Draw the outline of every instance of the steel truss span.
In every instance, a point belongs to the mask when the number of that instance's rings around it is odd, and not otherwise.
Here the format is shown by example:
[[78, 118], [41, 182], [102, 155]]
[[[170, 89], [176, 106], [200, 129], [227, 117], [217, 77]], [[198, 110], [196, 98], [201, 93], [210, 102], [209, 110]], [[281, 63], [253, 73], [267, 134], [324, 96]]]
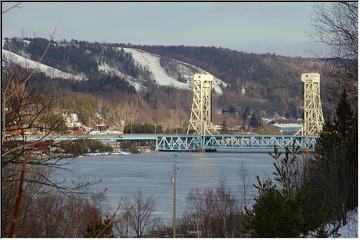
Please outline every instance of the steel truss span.
[[[30, 136], [26, 137], [25, 141], [40, 141], [51, 140], [56, 142], [67, 141], [71, 141], [85, 139], [91, 140], [122, 141], [153, 141], [155, 144], [156, 150], [163, 151], [223, 151], [246, 152], [256, 152], [254, 153], [270, 152], [274, 152], [274, 146], [276, 146], [280, 152], [284, 151], [287, 146], [290, 150], [294, 147], [299, 149], [301, 151], [314, 151], [318, 136], [303, 136], [281, 135], [94, 135], [81, 135], [77, 136], [67, 135], [62, 136], [42, 138], [38, 136]], [[24, 140], [19, 138], [13, 140]]]
[[160, 151], [225, 151], [248, 152], [262, 153], [263, 152], [273, 152], [275, 145], [280, 152], [284, 152], [286, 146], [290, 149], [297, 148], [301, 151], [314, 151], [317, 137], [315, 136], [296, 136], [274, 135], [206, 135], [202, 136], [192, 135], [186, 135], [182, 136], [158, 136], [156, 142], [156, 149]]

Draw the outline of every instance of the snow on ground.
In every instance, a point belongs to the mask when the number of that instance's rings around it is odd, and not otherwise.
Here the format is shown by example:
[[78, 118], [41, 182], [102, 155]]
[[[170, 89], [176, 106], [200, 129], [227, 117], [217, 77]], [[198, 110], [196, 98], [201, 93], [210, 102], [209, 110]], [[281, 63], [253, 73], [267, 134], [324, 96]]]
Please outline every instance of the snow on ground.
[[[177, 88], [186, 89], [192, 89], [192, 77], [185, 76], [186, 73], [180, 71], [180, 74], [184, 77], [188, 79], [188, 82], [186, 83], [181, 82], [169, 76], [163, 68], [160, 63], [160, 56], [156, 54], [150, 53], [144, 51], [139, 49], [129, 48], [123, 48], [126, 52], [131, 54], [135, 62], [147, 68], [153, 75], [157, 84], [165, 86], [172, 86]], [[177, 63], [182, 67], [186, 68], [191, 69], [195, 72], [205, 73], [209, 74], [208, 72], [194, 65], [177, 60], [169, 58], [168, 59]], [[215, 92], [221, 95], [223, 93], [222, 88], [227, 86], [227, 84], [214, 76], [213, 88]]]
[[357, 208], [349, 212], [348, 213], [347, 220], [347, 224], [341, 227], [340, 228], [338, 232], [339, 233], [341, 238], [357, 238], [358, 236], [358, 213]]
[[130, 85], [134, 87], [137, 92], [143, 90], [147, 88], [143, 86], [137, 82], [138, 80], [121, 72], [118, 70], [110, 66], [105, 63], [101, 63], [103, 64], [98, 65], [98, 70], [103, 72], [117, 76], [125, 79]]
[[213, 90], [214, 88], [215, 92], [221, 95], [223, 92], [221, 86], [220, 88], [221, 84], [225, 87], [228, 85], [221, 80], [215, 77], [214, 76], [213, 86]]
[[[160, 64], [160, 56], [158, 55], [146, 52], [139, 49], [129, 48], [122, 48], [127, 52], [131, 54], [135, 62], [149, 70], [154, 77], [155, 81], [158, 85], [167, 86], [183, 89], [192, 89], [192, 72], [208, 73], [208, 72], [196, 66], [173, 59], [168, 59], [179, 64], [179, 73], [189, 81], [185, 83], [178, 80], [168, 75]], [[9, 61], [26, 68], [34, 69], [34, 68], [48, 76], [54, 78], [73, 79], [78, 81], [87, 80], [86, 76], [83, 74], [74, 75], [34, 61], [21, 55], [2, 49], [2, 56]], [[140, 83], [139, 79], [134, 78], [123, 73], [115, 68], [103, 63], [98, 66], [98, 70], [124, 78], [132, 86], [138, 91], [146, 89], [147, 88]], [[223, 93], [222, 88], [227, 86], [227, 84], [214, 76], [213, 88], [216, 93], [221, 94]], [[2, 38], [2, 46], [6, 40]], [[24, 40], [24, 41], [28, 45], [30, 41]]]
[[158, 85], [165, 86], [172, 86], [178, 88], [185, 89], [189, 89], [190, 87], [188, 83], [184, 83], [177, 80], [167, 75], [167, 74], [160, 64], [160, 59], [159, 57], [144, 51], [138, 49], [128, 48], [123, 48], [125, 52], [130, 53], [132, 56], [135, 62], [145, 67], [153, 74], [155, 81]]
[[[350, 211], [347, 212], [347, 222], [345, 225], [340, 227], [337, 232], [337, 236], [330, 236], [330, 238], [338, 237], [339, 238], [358, 238], [358, 211], [356, 207], [354, 210]], [[334, 221], [329, 223], [325, 225], [325, 230], [330, 233], [333, 230], [337, 227], [339, 223], [338, 221]], [[310, 231], [306, 236], [302, 236], [300, 237], [313, 238], [315, 235], [316, 231]]]
[[52, 78], [56, 78], [71, 79], [79, 81], [87, 80], [87, 78], [83, 75], [75, 75], [68, 73], [62, 71], [54, 68], [34, 61], [26, 58], [22, 56], [3, 49], [2, 50], [2, 57], [10, 62], [17, 64], [24, 68], [35, 69], [40, 72], [44, 73], [45, 75], [50, 77]]
[[[221, 95], [223, 92], [221, 87], [226, 87], [228, 84], [223, 81], [215, 76], [214, 75], [213, 88], [215, 91], [217, 93]], [[169, 58], [169, 59], [182, 65], [186, 66], [195, 70], [196, 72], [201, 73], [210, 74], [210, 73], [197, 66], [187, 63], [174, 59]], [[153, 55], [155, 55], [154, 53]]]

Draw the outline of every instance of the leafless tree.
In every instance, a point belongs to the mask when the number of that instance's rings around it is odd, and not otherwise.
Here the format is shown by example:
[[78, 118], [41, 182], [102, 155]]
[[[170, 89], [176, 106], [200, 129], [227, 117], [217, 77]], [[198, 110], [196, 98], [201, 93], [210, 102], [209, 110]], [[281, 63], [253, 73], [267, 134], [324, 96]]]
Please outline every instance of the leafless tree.
[[[65, 156], [52, 151], [59, 147], [59, 143], [55, 143], [53, 133], [60, 134], [63, 132], [64, 122], [62, 116], [53, 106], [53, 98], [50, 93], [38, 88], [32, 87], [30, 83], [40, 63], [44, 57], [52, 42], [52, 35], [34, 69], [26, 69], [9, 65], [3, 66], [2, 77], [2, 122], [1, 126], [2, 136], [1, 161], [2, 167], [2, 191], [8, 193], [9, 198], [2, 197], [3, 206], [7, 211], [2, 212], [2, 236], [8, 236], [15, 237], [18, 229], [19, 220], [24, 221], [28, 212], [28, 206], [23, 202], [24, 198], [30, 205], [36, 202], [28, 200], [32, 198], [32, 191], [37, 189], [42, 195], [47, 194], [50, 188], [55, 188], [64, 193], [69, 194], [74, 191], [81, 192], [86, 189], [88, 184], [80, 184], [72, 186], [67, 186], [55, 181], [50, 178], [51, 169], [64, 169], [66, 164], [70, 162], [59, 162]], [[29, 133], [34, 133], [38, 136], [33, 140], [29, 140]], [[36, 188], [35, 185], [41, 185]]]
[[6, 9], [2, 10], [2, 14], [5, 14], [10, 11], [14, 9], [15, 8], [19, 8], [19, 7], [21, 3], [22, 2], [19, 2], [12, 5], [12, 6]]
[[228, 237], [233, 237], [233, 219], [235, 216], [236, 211], [237, 213], [237, 207], [235, 199], [231, 194], [229, 189], [226, 187], [224, 179], [220, 179], [218, 186], [216, 189], [215, 194], [216, 206], [217, 214], [221, 219], [223, 224], [222, 229], [223, 233], [219, 232], [219, 234], [220, 234], [227, 238]]
[[116, 219], [115, 228], [120, 236], [128, 236], [129, 232], [129, 228], [134, 232], [136, 237], [143, 237], [146, 232], [153, 230], [157, 220], [154, 215], [155, 207], [155, 202], [151, 197], [145, 198], [142, 192], [139, 191], [135, 194], [134, 194], [132, 199], [125, 198], [121, 199], [120, 204], [120, 213]]
[[[50, 213], [57, 209], [61, 209], [63, 205], [61, 199], [48, 194], [52, 187], [63, 193], [69, 193], [73, 190], [79, 190], [87, 184], [71, 187], [64, 187], [49, 178], [51, 169], [65, 167], [59, 161], [61, 156], [50, 151], [57, 146], [51, 138], [51, 134], [55, 132], [60, 133], [63, 125], [63, 120], [61, 115], [55, 113], [52, 104], [52, 99], [50, 95], [41, 89], [31, 89], [30, 84], [32, 79], [51, 45], [55, 29], [37, 62], [35, 66], [30, 69], [15, 67], [8, 63], [3, 63], [2, 74], [2, 89], [1, 93], [2, 103], [1, 107], [2, 111], [1, 137], [2, 192], [7, 194], [2, 195], [2, 207], [7, 210], [2, 212], [2, 236], [8, 236], [12, 237], [19, 236], [31, 236], [34, 232], [40, 234], [44, 231], [49, 234], [40, 236], [58, 235], [53, 228], [51, 220], [45, 228], [29, 228], [29, 223], [39, 226], [38, 222], [40, 218], [37, 212], [41, 198], [51, 197], [54, 199], [48, 209]], [[36, 132], [39, 138], [28, 142], [28, 132]], [[7, 9], [3, 10], [2, 15], [18, 7], [21, 3], [17, 3]], [[44, 210], [47, 206], [43, 205], [40, 209]]]
[[[50, 175], [55, 169], [66, 169], [66, 165], [71, 161], [59, 161], [66, 156], [55, 151], [61, 146], [55, 142], [56, 138], [53, 134], [58, 135], [63, 133], [64, 122], [61, 113], [61, 109], [57, 109], [54, 105], [54, 100], [52, 93], [31, 85], [32, 80], [53, 41], [55, 29], [43, 51], [36, 64], [30, 69], [17, 67], [3, 62], [1, 82], [2, 86], [1, 97], [2, 102], [1, 106], [2, 110], [1, 138], [2, 146], [1, 151], [2, 179], [2, 195], [1, 234], [5, 237], [81, 237], [86, 229], [89, 220], [102, 213], [96, 203], [81, 198], [73, 193], [83, 193], [90, 184], [82, 182], [70, 185], [53, 180]], [[20, 2], [1, 12], [4, 14], [18, 7]], [[29, 133], [36, 133], [35, 139], [29, 141]]]
[[209, 188], [203, 190], [195, 189], [189, 193], [187, 200], [188, 204], [188, 211], [183, 216], [180, 222], [181, 224], [181, 231], [185, 236], [194, 237], [241, 237], [240, 213], [237, 201], [226, 186], [224, 180], [220, 178], [218, 186], [214, 189]]
[[[91, 200], [85, 199], [80, 196], [75, 194], [65, 195], [53, 188], [49, 189], [39, 184], [24, 182], [24, 190], [21, 205], [21, 213], [17, 221], [16, 236], [27, 237], [82, 237], [90, 221], [97, 218], [100, 214], [101, 210]], [[1, 209], [6, 212], [2, 214], [2, 236], [8, 236], [12, 217], [11, 210], [15, 204], [13, 198], [17, 192], [17, 188], [7, 188], [11, 191], [6, 191], [7, 195], [13, 195], [8, 198], [7, 203], [2, 198], [5, 208]]]
[[358, 2], [336, 2], [334, 3], [322, 3], [315, 9], [313, 23], [315, 30], [312, 36], [317, 40], [329, 46], [332, 51], [332, 57], [336, 59], [332, 61], [334, 69], [332, 74], [340, 80], [340, 84], [344, 86], [355, 95], [357, 95], [358, 65]]
[[117, 214], [114, 226], [115, 233], [117, 237], [129, 237], [129, 217], [131, 205], [130, 199], [127, 197], [122, 197], [119, 204], [119, 213]]

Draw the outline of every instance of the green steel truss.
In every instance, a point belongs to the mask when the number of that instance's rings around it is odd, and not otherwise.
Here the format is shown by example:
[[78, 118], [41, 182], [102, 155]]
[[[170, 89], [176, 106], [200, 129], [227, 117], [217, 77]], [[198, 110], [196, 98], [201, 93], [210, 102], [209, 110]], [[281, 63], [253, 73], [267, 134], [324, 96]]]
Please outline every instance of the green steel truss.
[[275, 145], [279, 151], [284, 151], [285, 147], [292, 148], [299, 148], [300, 151], [314, 151], [317, 137], [315, 136], [301, 136], [279, 135], [203, 135], [205, 136], [189, 135], [177, 136], [158, 136], [156, 143], [156, 149], [160, 151], [205, 151], [209, 150], [224, 151], [249, 152], [272, 152]]

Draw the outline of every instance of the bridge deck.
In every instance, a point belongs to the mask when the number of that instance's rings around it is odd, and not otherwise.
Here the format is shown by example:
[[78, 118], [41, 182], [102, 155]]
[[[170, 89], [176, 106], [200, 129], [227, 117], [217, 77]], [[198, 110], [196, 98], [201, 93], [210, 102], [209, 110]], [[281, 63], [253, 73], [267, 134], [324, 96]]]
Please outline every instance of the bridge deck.
[[[272, 152], [275, 146], [282, 152], [287, 146], [288, 148], [297, 147], [301, 150], [313, 151], [315, 148], [317, 136], [302, 136], [280, 135], [172, 135], [160, 134], [156, 135], [146, 134], [133, 134], [131, 135], [73, 135], [53, 136], [44, 138], [41, 140], [67, 141], [85, 139], [107, 140], [120, 141], [154, 141], [157, 150], [162, 151], [200, 151], [204, 150], [215, 151], [227, 151], [250, 152]], [[28, 136], [25, 140], [30, 141], [40, 140], [40, 136]]]

